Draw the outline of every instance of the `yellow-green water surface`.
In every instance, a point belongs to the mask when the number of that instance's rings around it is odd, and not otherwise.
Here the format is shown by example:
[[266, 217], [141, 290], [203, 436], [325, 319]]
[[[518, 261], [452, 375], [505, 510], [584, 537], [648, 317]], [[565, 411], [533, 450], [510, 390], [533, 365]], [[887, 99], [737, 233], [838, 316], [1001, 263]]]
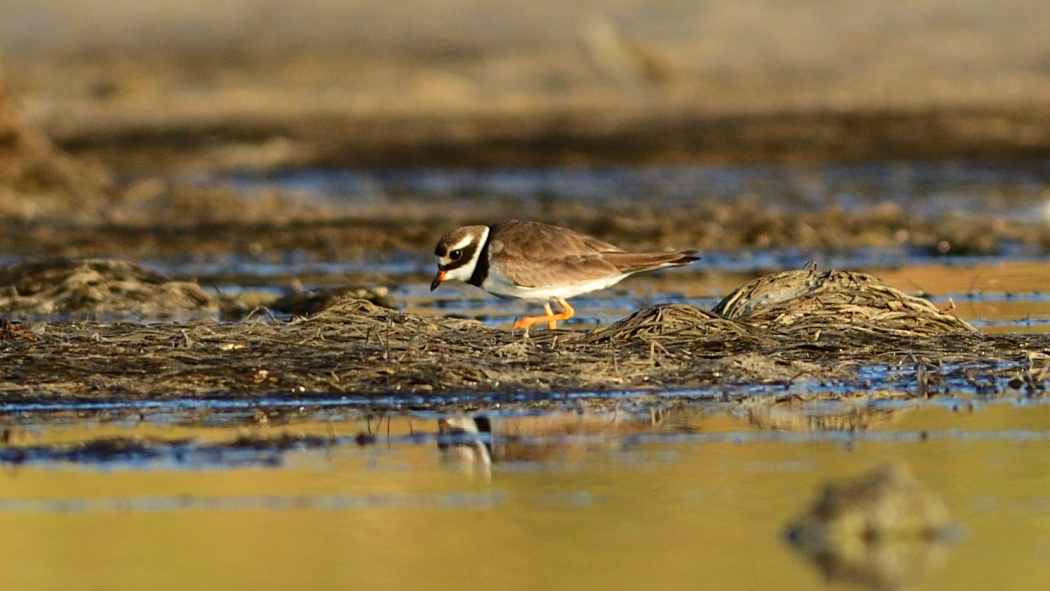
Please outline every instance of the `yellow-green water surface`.
[[[155, 441], [192, 437], [208, 443], [245, 435], [327, 435], [340, 444], [281, 452], [273, 462], [186, 462], [176, 454], [129, 461], [56, 460], [7, 465], [0, 479], [0, 569], [6, 589], [816, 589], [822, 588], [1045, 589], [1050, 579], [1050, 406], [1039, 400], [949, 400], [854, 407], [829, 405], [778, 409], [696, 406], [662, 413], [582, 412], [490, 415], [493, 433], [488, 446], [437, 437], [439, 416], [395, 415], [383, 422], [352, 415], [253, 426], [179, 427], [157, 422], [55, 424], [8, 433], [10, 448], [119, 436]], [[831, 582], [816, 564], [784, 541], [783, 526], [812, 500], [823, 481], [853, 476], [889, 460], [899, 462], [944, 499], [959, 530], [953, 540], [887, 572], [835, 573]], [[809, 416], [832, 416], [841, 410], [864, 416], [850, 431], [807, 430]]]

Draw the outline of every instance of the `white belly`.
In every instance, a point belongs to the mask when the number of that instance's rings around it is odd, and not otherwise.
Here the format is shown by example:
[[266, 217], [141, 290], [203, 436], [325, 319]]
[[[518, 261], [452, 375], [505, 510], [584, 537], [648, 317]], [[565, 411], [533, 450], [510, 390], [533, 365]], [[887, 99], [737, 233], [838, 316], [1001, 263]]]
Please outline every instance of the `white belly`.
[[535, 288], [524, 287], [516, 285], [493, 268], [489, 268], [488, 276], [481, 287], [489, 292], [500, 297], [534, 301], [545, 301], [556, 298], [567, 298], [608, 287], [620, 281], [631, 274], [630, 273], [613, 275], [594, 280], [567, 285]]

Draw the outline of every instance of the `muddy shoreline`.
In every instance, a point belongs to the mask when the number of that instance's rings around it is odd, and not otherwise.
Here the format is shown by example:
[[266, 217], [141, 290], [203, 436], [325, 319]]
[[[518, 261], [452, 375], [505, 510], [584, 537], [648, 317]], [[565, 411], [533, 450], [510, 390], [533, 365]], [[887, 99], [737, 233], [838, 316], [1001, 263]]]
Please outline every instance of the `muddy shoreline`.
[[1050, 106], [944, 107], [841, 112], [820, 110], [769, 112], [736, 115], [686, 111], [669, 113], [658, 109], [642, 117], [626, 117], [611, 124], [580, 110], [545, 112], [519, 117], [513, 115], [440, 117], [417, 116], [364, 118], [330, 113], [291, 114], [284, 120], [230, 118], [225, 120], [141, 126], [121, 125], [106, 129], [56, 130], [52, 135], [59, 146], [75, 155], [97, 159], [116, 171], [190, 169], [195, 170], [252, 167], [252, 153], [257, 155], [260, 164], [276, 138], [294, 148], [271, 164], [280, 167], [358, 168], [415, 167], [492, 167], [513, 163], [524, 166], [575, 165], [662, 165], [787, 162], [794, 163], [961, 159], [1047, 159], [1050, 154]]
[[[985, 396], [1014, 391], [1039, 396], [1045, 392], [1045, 352], [1050, 346], [1050, 335], [986, 335], [923, 300], [906, 295], [864, 275], [809, 269], [764, 277], [738, 289], [711, 312], [680, 304], [646, 308], [614, 324], [589, 330], [534, 330], [529, 334], [487, 326], [476, 321], [409, 314], [351, 298], [308, 318], [278, 323], [263, 311], [237, 323], [202, 322], [143, 324], [92, 322], [52, 322], [11, 326], [0, 343], [1, 393], [5, 405], [57, 402], [205, 399], [378, 398], [377, 407], [428, 408], [462, 396], [487, 404], [529, 404], [540, 399], [557, 405], [558, 394], [570, 394], [580, 401], [612, 392], [624, 397], [676, 393], [675, 398], [738, 401], [756, 398], [767, 401], [841, 399], [847, 390], [858, 389], [870, 397], [931, 397], [962, 388]], [[883, 367], [881, 378], [859, 377], [860, 367]]]
[[[1043, 395], [1045, 384], [1040, 377], [1025, 379], [1029, 353], [1050, 350], [1050, 335], [980, 335], [931, 338], [872, 338], [861, 347], [824, 332], [822, 342], [786, 342], [755, 337], [697, 343], [691, 350], [680, 350], [656, 338], [598, 345], [584, 332], [550, 331], [524, 338], [509, 331], [485, 328], [475, 322], [450, 319], [420, 318], [370, 311], [366, 319], [317, 320], [285, 326], [258, 324], [218, 325], [211, 322], [144, 325], [51, 322], [35, 341], [4, 342], [0, 354], [5, 367], [0, 393], [4, 408], [38, 404], [197, 400], [256, 400], [261, 407], [274, 400], [358, 400], [360, 410], [423, 410], [453, 407], [468, 408], [558, 407], [566, 402], [560, 395], [571, 394], [575, 404], [602, 403], [610, 393], [621, 401], [658, 394], [678, 400], [705, 400], [770, 404], [787, 401], [843, 400], [845, 390], [861, 389], [867, 399], [932, 397], [961, 389], [974, 389], [983, 395], [1016, 394]], [[858, 381], [855, 370], [862, 365], [895, 368], [882, 383]]]
[[454, 207], [418, 198], [390, 202], [390, 206], [369, 212], [356, 211], [350, 204], [312, 208], [291, 197], [268, 200], [232, 192], [224, 188], [168, 188], [142, 200], [133, 196], [97, 208], [89, 219], [77, 222], [49, 218], [0, 220], [0, 252], [26, 257], [49, 255], [116, 258], [134, 261], [168, 257], [243, 255], [259, 261], [280, 260], [292, 251], [318, 261], [344, 261], [399, 252], [429, 254], [441, 233], [458, 226], [519, 217], [573, 228], [630, 249], [691, 248], [709, 252], [757, 251], [789, 248], [817, 253], [872, 248], [912, 249], [933, 256], [993, 256], [1010, 247], [1020, 247], [1034, 254], [1050, 250], [1050, 224], [1010, 217], [959, 212], [924, 218], [892, 203], [850, 211], [835, 207], [811, 211], [794, 212], [750, 199], [665, 206], [658, 203], [593, 206], [556, 201], [539, 207], [530, 202]]

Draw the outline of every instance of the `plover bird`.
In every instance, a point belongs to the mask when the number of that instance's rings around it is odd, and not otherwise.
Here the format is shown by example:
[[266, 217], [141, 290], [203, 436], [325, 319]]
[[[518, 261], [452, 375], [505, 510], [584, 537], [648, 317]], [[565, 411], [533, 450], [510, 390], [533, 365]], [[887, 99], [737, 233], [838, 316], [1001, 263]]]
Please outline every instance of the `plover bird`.
[[[695, 250], [632, 253], [592, 237], [567, 229], [530, 221], [508, 220], [489, 226], [481, 225], [465, 226], [447, 232], [439, 241], [435, 250], [439, 270], [431, 285], [432, 292], [446, 279], [458, 279], [500, 297], [544, 302], [546, 316], [524, 317], [513, 325], [514, 329], [527, 328], [538, 322], [547, 322], [551, 329], [556, 328], [557, 321], [570, 319], [575, 312], [565, 299], [581, 294], [608, 287], [635, 273], [666, 267], [684, 265], [700, 259]], [[555, 315], [550, 306], [551, 299], [557, 301], [563, 310]]]

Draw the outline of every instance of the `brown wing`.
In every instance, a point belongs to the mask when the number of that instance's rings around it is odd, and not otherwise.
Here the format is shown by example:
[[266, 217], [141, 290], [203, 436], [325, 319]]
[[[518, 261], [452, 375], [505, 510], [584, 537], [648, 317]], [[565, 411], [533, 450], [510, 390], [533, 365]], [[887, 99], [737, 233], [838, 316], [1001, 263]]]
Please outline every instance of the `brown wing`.
[[616, 267], [621, 273], [631, 273], [645, 271], [664, 267], [685, 265], [700, 259], [695, 250], [676, 251], [643, 253], [610, 253], [605, 255], [605, 260]]
[[492, 225], [492, 233], [509, 242], [527, 246], [528, 249], [538, 252], [542, 245], [546, 245], [551, 253], [556, 254], [576, 251], [581, 253], [625, 252], [621, 248], [598, 239], [569, 229], [526, 220], [508, 220]]
[[592, 237], [567, 229], [529, 221], [513, 220], [493, 225], [488, 253], [493, 263], [499, 266], [507, 278], [524, 287], [547, 287], [555, 285], [583, 283], [605, 277], [660, 267], [671, 264], [684, 264], [689, 261], [675, 262], [684, 256], [680, 253], [663, 253], [643, 254], [626, 253], [620, 248]]

